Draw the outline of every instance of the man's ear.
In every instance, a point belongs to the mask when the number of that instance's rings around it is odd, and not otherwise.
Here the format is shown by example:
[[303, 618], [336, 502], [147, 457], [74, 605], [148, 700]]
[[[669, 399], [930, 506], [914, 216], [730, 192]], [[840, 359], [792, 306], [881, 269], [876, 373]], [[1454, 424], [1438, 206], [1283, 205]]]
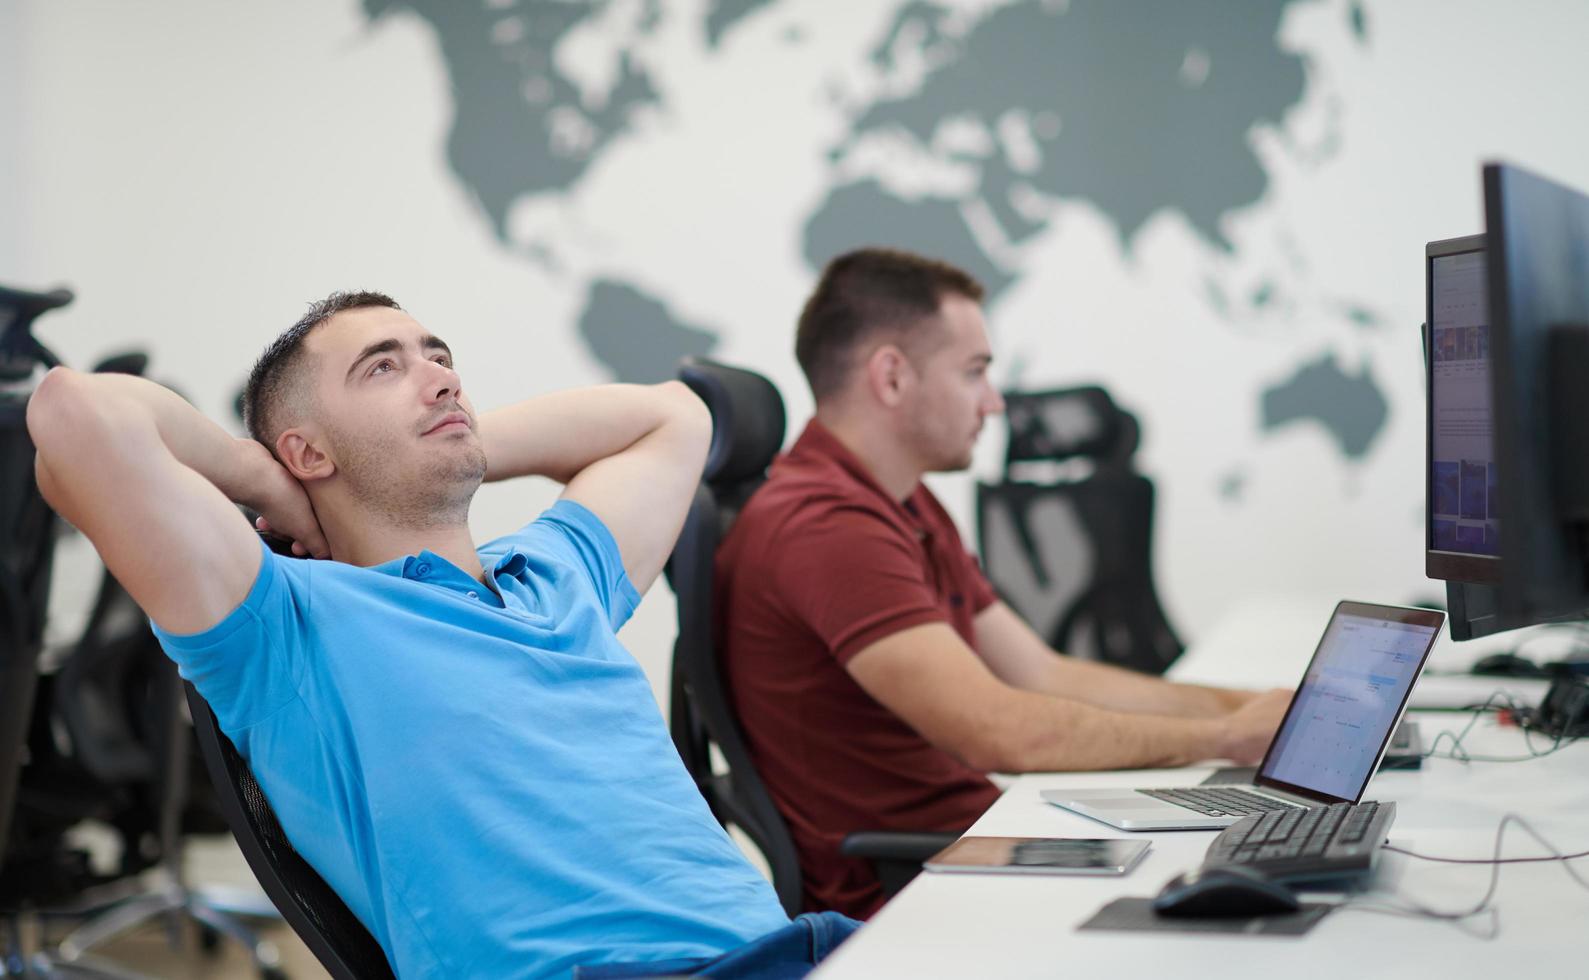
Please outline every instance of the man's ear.
[[281, 433], [276, 441], [277, 456], [292, 476], [301, 482], [327, 479], [337, 471], [335, 461], [299, 428], [289, 428]]
[[882, 344], [873, 350], [865, 362], [865, 370], [869, 389], [876, 400], [887, 407], [897, 406], [904, 398], [915, 379], [913, 367], [904, 352], [895, 344]]

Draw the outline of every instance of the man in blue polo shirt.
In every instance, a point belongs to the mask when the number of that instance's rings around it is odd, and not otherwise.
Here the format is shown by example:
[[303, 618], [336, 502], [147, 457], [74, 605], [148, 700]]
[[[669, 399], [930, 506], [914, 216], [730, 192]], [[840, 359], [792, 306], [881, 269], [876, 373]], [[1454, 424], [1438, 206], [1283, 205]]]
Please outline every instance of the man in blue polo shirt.
[[[676, 756], [642, 671], [614, 636], [665, 563], [702, 468], [711, 419], [682, 385], [612, 386], [551, 394], [477, 416], [445, 345], [380, 293], [338, 293], [319, 303], [270, 347], [253, 370], [245, 400], [251, 440], [233, 438], [168, 391], [135, 377], [50, 372], [28, 406], [40, 485], [52, 505], [92, 540], [107, 564], [150, 616], [167, 651], [206, 698], [266, 792], [290, 839], [377, 938], [400, 976], [800, 975], [854, 926], [834, 915], [787, 920], [770, 888], [716, 823]], [[476, 548], [466, 520], [479, 483], [536, 473], [567, 484], [561, 499], [527, 527]], [[262, 513], [259, 525], [320, 562], [281, 557], [264, 548], [233, 502]]]

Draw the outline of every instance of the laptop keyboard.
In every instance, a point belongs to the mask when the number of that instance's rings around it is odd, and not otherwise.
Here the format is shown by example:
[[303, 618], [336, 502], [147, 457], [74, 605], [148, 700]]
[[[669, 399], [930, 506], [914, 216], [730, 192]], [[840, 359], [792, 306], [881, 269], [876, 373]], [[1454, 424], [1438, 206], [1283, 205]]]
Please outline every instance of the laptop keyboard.
[[1187, 788], [1138, 790], [1145, 795], [1190, 809], [1208, 816], [1230, 816], [1241, 817], [1273, 811], [1295, 810], [1301, 811], [1307, 808], [1241, 789], [1221, 787], [1191, 787]]
[[1348, 803], [1283, 812], [1270, 812], [1248, 816], [1222, 831], [1211, 844], [1205, 856], [1204, 867], [1239, 864], [1255, 868], [1277, 880], [1288, 881], [1361, 875], [1370, 871], [1395, 813], [1395, 804], [1366, 801], [1355, 805]]

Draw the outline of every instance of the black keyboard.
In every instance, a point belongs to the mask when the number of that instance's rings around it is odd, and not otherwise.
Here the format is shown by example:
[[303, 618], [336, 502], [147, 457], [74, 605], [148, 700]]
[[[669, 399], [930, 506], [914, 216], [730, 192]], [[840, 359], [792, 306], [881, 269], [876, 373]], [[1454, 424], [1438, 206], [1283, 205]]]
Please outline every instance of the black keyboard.
[[1359, 876], [1371, 873], [1395, 813], [1395, 804], [1366, 801], [1355, 805], [1346, 803], [1295, 810], [1269, 812], [1245, 817], [1221, 832], [1210, 845], [1203, 863], [1204, 867], [1235, 864], [1250, 866], [1277, 880], [1289, 882]]
[[1188, 788], [1138, 790], [1143, 794], [1190, 809], [1208, 816], [1233, 816], [1238, 817], [1278, 810], [1305, 810], [1303, 806], [1289, 803], [1246, 790], [1231, 788], [1192, 787]]

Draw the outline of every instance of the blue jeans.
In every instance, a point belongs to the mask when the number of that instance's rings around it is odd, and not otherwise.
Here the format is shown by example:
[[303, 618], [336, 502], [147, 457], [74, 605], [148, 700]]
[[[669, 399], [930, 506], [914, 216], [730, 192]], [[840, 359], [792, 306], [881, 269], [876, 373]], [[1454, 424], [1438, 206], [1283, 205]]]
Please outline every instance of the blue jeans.
[[710, 978], [714, 980], [794, 980], [804, 977], [862, 924], [837, 912], [804, 913], [784, 927], [717, 957], [680, 959], [639, 963], [617, 963], [577, 966], [573, 969], [573, 980], [607, 980], [675, 976]]

